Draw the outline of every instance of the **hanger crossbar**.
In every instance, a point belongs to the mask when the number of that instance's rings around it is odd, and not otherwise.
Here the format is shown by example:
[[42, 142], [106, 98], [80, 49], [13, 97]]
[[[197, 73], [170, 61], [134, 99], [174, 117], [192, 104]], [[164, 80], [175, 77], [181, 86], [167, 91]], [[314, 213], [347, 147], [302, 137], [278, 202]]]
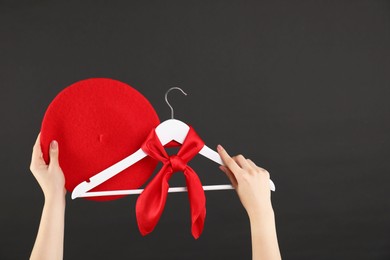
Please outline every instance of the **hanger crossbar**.
[[[91, 192], [85, 193], [79, 196], [80, 197], [95, 197], [100, 196], [121, 195], [127, 195], [140, 194], [142, 193], [144, 189], [133, 189], [129, 190], [123, 190], [103, 191]], [[231, 185], [205, 185], [207, 186], [202, 186], [205, 191], [218, 190], [230, 190], [235, 188]], [[186, 192], [188, 191], [187, 187], [170, 187], [168, 190], [169, 193]]]

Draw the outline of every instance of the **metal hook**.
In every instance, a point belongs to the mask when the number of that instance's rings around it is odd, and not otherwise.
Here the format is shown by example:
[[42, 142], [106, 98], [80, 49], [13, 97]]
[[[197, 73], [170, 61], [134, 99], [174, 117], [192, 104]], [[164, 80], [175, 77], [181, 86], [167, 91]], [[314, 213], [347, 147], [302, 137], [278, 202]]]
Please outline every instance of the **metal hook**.
[[170, 104], [167, 97], [168, 93], [173, 89], [178, 89], [185, 95], [187, 95], [181, 88], [177, 87], [173, 87], [169, 89], [168, 89], [166, 93], [165, 94], [165, 100], [169, 107], [170, 107], [171, 111], [171, 119], [174, 119], [174, 112], [173, 108]]

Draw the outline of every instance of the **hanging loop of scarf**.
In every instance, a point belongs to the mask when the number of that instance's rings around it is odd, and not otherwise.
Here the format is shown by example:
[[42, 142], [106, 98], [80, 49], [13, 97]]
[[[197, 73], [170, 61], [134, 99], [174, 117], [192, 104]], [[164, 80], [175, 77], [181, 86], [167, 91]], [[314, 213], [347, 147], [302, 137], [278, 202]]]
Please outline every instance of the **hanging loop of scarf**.
[[[189, 131], [177, 155], [168, 155], [160, 141], [154, 128], [150, 133], [144, 142], [141, 147], [144, 152], [155, 159], [163, 162], [163, 167], [150, 182], [138, 198], [136, 204], [136, 216], [139, 229], [142, 235], [146, 235], [153, 231], [159, 220], [165, 207], [169, 186], [169, 180], [174, 173], [180, 171], [184, 173], [187, 187], [191, 213], [192, 234], [195, 239], [199, 238], [203, 230], [206, 213], [205, 202], [205, 194], [201, 183], [195, 171], [186, 164], [203, 148], [204, 143], [190, 125]], [[171, 146], [172, 142], [167, 145]]]

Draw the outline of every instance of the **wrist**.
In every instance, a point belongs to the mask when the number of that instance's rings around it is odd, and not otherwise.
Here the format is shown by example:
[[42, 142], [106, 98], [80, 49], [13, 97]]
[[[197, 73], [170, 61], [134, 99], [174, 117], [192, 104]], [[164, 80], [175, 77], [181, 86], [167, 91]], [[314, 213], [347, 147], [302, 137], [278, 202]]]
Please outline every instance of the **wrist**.
[[65, 195], [61, 194], [56, 194], [54, 195], [48, 195], [50, 196], [45, 195], [45, 205], [56, 206], [61, 206], [65, 207], [66, 202]]
[[252, 207], [252, 208], [247, 210], [248, 218], [249, 216], [250, 220], [253, 220], [261, 218], [273, 218], [274, 216], [274, 212], [271, 203], [263, 205], [256, 207]]

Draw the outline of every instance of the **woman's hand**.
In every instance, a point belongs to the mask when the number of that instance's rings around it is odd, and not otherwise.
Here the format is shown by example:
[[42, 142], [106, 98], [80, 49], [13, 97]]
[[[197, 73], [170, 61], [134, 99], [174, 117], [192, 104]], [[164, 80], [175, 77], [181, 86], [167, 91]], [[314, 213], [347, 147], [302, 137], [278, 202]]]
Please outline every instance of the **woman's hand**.
[[45, 201], [37, 236], [35, 242], [30, 258], [30, 260], [59, 260], [63, 259], [64, 224], [65, 206], [65, 198], [66, 190], [64, 186], [65, 182], [64, 176], [59, 164], [58, 157], [59, 154], [58, 143], [54, 141], [51, 144], [49, 155], [50, 157], [50, 161], [48, 165], [44, 161], [40, 145], [40, 134], [39, 134], [33, 147], [32, 158], [30, 168], [31, 171], [41, 187], [45, 197]]
[[246, 159], [243, 155], [239, 155], [231, 157], [222, 146], [218, 145], [217, 150], [223, 161], [226, 166], [220, 166], [219, 168], [227, 175], [238, 194], [241, 201], [249, 216], [265, 213], [272, 211], [272, 206], [270, 196], [271, 196], [270, 187], [270, 176], [268, 171], [258, 166], [252, 161], [250, 159]]
[[270, 177], [268, 172], [264, 169], [258, 166], [250, 160], [241, 155], [230, 157], [228, 153], [219, 144], [217, 150], [225, 165], [219, 168], [226, 173], [237, 192], [241, 201], [249, 216], [251, 229], [252, 253], [252, 259], [255, 260], [267, 259], [272, 260], [280, 260], [281, 258], [277, 238], [275, 221], [270, 196]]
[[31, 164], [30, 165], [30, 169], [34, 176], [38, 182], [44, 194], [46, 200], [54, 198], [64, 198], [66, 193], [65, 184], [65, 179], [61, 168], [60, 167], [58, 159], [59, 151], [58, 143], [55, 141], [51, 141], [49, 156], [50, 154], [50, 161], [48, 165], [45, 163], [41, 149], [40, 142], [40, 133], [39, 133], [33, 148]]

